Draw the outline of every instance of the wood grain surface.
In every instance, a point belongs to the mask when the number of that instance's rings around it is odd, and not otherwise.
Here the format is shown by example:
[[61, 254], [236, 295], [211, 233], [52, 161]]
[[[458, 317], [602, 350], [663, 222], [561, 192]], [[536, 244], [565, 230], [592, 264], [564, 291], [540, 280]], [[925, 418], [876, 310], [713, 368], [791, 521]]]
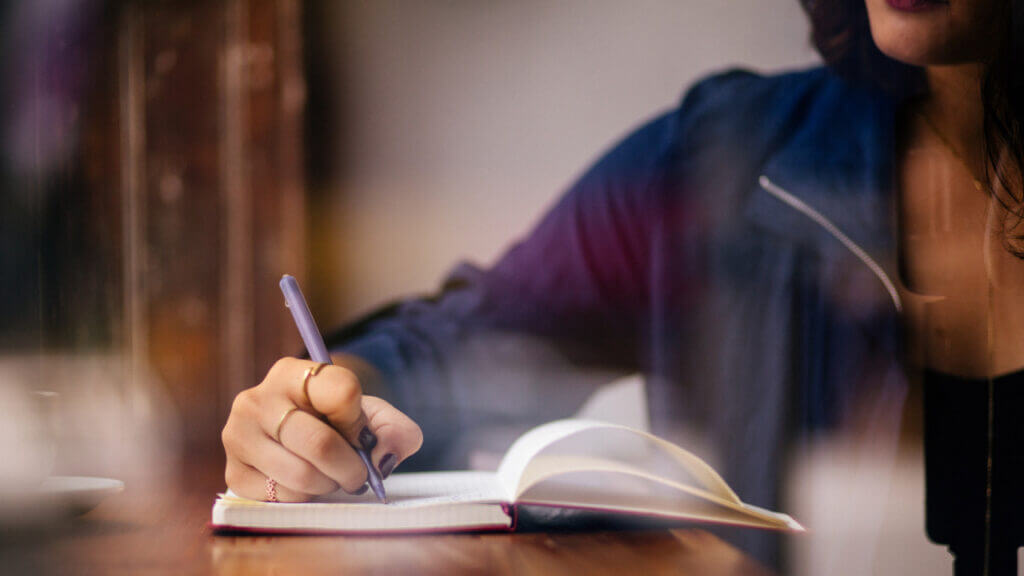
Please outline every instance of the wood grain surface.
[[0, 529], [0, 574], [216, 574], [231, 575], [340, 574], [607, 574], [611, 575], [638, 574], [712, 575], [765, 574], [769, 572], [717, 537], [699, 530], [674, 530], [445, 535], [373, 537], [307, 536], [215, 536], [207, 526], [215, 493], [224, 488], [218, 465], [212, 462], [186, 469], [177, 483], [181, 490], [154, 490], [128, 485], [125, 493], [112, 497], [88, 514], [43, 529]]

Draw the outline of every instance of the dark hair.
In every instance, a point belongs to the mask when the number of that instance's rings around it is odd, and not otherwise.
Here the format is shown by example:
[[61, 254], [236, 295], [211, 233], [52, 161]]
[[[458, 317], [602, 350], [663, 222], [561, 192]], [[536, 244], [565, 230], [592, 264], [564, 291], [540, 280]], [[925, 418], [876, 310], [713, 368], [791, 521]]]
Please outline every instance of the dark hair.
[[[1024, 65], [1024, 0], [1005, 0], [1000, 3], [1003, 11], [996, 19], [1004, 28], [998, 31], [999, 45], [992, 59], [986, 63], [981, 89], [984, 118], [985, 156], [985, 180], [993, 195], [1007, 211], [1007, 218], [1004, 222], [1004, 242], [1008, 250], [1024, 259], [1024, 234], [1018, 229], [1024, 219], [1024, 184], [1021, 177], [1024, 172], [1024, 77], [1019, 73]], [[925, 86], [923, 70], [897, 61], [884, 55], [877, 47], [872, 39], [864, 0], [800, 0], [812, 23], [812, 41], [827, 65], [840, 75], [855, 81], [872, 83], [898, 97], [908, 97], [923, 93]], [[1005, 164], [999, 161], [1003, 154], [1009, 162]]]

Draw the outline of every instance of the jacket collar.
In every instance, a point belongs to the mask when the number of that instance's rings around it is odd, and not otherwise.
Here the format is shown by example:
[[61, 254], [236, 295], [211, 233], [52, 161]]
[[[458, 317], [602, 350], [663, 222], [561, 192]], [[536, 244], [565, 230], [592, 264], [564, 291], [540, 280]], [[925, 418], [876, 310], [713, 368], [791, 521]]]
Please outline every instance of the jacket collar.
[[[892, 283], [897, 279], [897, 259], [894, 128], [899, 101], [883, 93], [855, 88], [836, 78], [824, 91], [823, 96], [815, 100], [797, 114], [793, 135], [765, 159], [756, 178], [764, 177], [835, 226], [831, 231], [814, 219], [785, 202], [756, 181], [746, 212], [749, 219], [778, 233], [812, 244], [824, 253], [851, 250], [837, 239], [836, 230], [874, 260]], [[899, 309], [898, 297], [893, 297]]]

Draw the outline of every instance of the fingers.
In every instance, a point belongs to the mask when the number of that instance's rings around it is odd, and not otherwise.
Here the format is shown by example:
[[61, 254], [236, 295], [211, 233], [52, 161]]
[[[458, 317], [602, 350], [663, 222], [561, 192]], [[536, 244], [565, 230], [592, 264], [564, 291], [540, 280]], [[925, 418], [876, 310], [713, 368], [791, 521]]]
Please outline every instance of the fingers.
[[262, 434], [237, 453], [238, 460], [253, 467], [268, 477], [275, 479], [278, 483], [294, 491], [308, 495], [319, 495], [331, 493], [339, 489], [339, 484], [329, 477], [315, 466]]
[[363, 414], [361, 403], [362, 391], [359, 381], [354, 373], [343, 367], [331, 365], [324, 366], [317, 374], [306, 379], [306, 371], [318, 364], [311, 361], [288, 358], [283, 358], [273, 365], [264, 384], [282, 387], [285, 394], [295, 405], [311, 412], [324, 415], [334, 428], [353, 444], [361, 445], [369, 449], [373, 439], [366, 436], [366, 419]]
[[[280, 405], [283, 399], [276, 403], [277, 408], [267, 408], [257, 395], [251, 392], [243, 392], [236, 399], [222, 434], [222, 439], [228, 459], [253, 467], [267, 477], [274, 478], [278, 483], [297, 493], [310, 495], [330, 493], [338, 488], [338, 484], [309, 462], [270, 438], [265, 429], [268, 417], [275, 421], [271, 426], [277, 427], [280, 417], [288, 411]], [[282, 422], [282, 432], [286, 432], [292, 419], [305, 413], [294, 411]]]
[[313, 465], [347, 492], [352, 493], [359, 491], [366, 482], [367, 472], [363, 463], [349, 443], [334, 429], [315, 417], [303, 411], [298, 411], [290, 415], [281, 429], [280, 442], [287, 449]]
[[[267, 476], [258, 470], [233, 458], [229, 458], [225, 470], [225, 480], [228, 487], [236, 494], [245, 498], [262, 501], [267, 499], [266, 484]], [[281, 502], [302, 502], [309, 499], [309, 495], [295, 491], [279, 483], [276, 489], [277, 500]]]
[[324, 415], [332, 425], [349, 441], [370, 449], [368, 445], [372, 440], [366, 437], [367, 420], [363, 413], [361, 402], [362, 394], [360, 383], [354, 373], [342, 367], [334, 366], [327, 366], [315, 377], [311, 379], [307, 389], [309, 398], [315, 411]]
[[367, 471], [353, 444], [369, 451], [372, 463], [386, 477], [403, 461], [419, 449], [423, 441], [421, 429], [411, 419], [380, 398], [363, 396], [359, 381], [353, 373], [342, 367], [326, 365], [316, 374], [306, 379], [307, 370], [318, 365], [309, 361], [286, 358], [277, 362], [260, 385], [242, 392], [237, 396], [222, 434], [228, 463], [224, 473], [229, 487], [239, 495], [257, 499], [266, 499], [266, 478], [277, 481], [278, 499], [282, 501], [301, 501], [342, 488], [352, 494], [366, 490]]
[[370, 429], [374, 432], [378, 440], [371, 453], [371, 459], [377, 466], [382, 475], [386, 477], [392, 473], [397, 465], [419, 450], [422, 445], [423, 437], [421, 429], [413, 420], [381, 398], [365, 396], [362, 399], [362, 408], [368, 420]]

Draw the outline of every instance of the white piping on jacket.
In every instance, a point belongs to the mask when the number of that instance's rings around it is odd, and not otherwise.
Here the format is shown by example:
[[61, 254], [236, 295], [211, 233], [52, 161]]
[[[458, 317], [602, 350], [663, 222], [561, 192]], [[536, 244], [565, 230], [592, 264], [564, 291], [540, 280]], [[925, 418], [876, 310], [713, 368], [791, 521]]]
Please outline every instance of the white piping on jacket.
[[892, 280], [875, 260], [836, 226], [829, 219], [797, 197], [776, 185], [766, 175], [760, 175], [759, 184], [763, 189], [778, 199], [806, 216], [818, 224], [838, 240], [865, 264], [880, 280], [889, 294], [896, 308], [897, 312], [902, 313], [903, 309], [901, 298]]

